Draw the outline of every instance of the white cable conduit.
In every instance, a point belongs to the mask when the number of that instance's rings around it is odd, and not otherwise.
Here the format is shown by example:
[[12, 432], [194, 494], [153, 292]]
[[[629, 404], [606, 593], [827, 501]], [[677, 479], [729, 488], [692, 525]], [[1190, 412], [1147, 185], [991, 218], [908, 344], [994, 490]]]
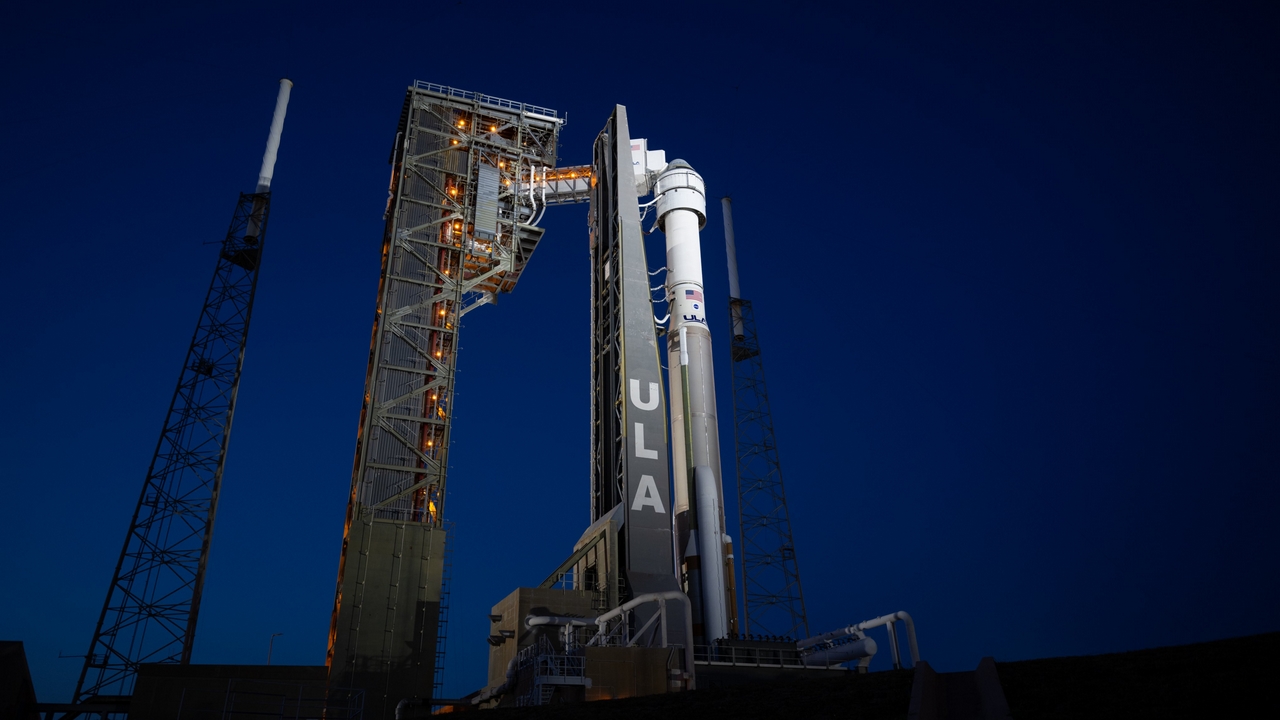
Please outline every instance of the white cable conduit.
[[[797, 648], [801, 650], [851, 635], [856, 635], [866, 630], [882, 626], [888, 626], [890, 634], [891, 646], [896, 646], [896, 632], [892, 624], [899, 620], [903, 621], [907, 630], [909, 650], [912, 660], [913, 666], [919, 662], [919, 655], [914, 623], [910, 615], [904, 611], [899, 611], [843, 628], [802, 640], [797, 643]], [[899, 664], [896, 657], [895, 664]]]

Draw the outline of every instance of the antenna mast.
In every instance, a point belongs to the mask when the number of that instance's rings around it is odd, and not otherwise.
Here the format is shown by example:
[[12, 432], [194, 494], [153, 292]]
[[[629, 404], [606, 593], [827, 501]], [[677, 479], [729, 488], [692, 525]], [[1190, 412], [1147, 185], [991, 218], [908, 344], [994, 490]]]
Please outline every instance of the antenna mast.
[[744, 615], [743, 632], [805, 639], [809, 634], [805, 608], [757, 332], [751, 302], [740, 297], [730, 197], [722, 199], [730, 284], [731, 347], [734, 417], [743, 577]]
[[255, 193], [241, 193], [215, 266], [215, 271], [120, 555], [75, 693], [75, 703], [108, 701], [131, 693], [140, 663], [190, 663], [204, 578], [233, 417], [270, 206], [270, 186], [292, 82], [283, 78]]

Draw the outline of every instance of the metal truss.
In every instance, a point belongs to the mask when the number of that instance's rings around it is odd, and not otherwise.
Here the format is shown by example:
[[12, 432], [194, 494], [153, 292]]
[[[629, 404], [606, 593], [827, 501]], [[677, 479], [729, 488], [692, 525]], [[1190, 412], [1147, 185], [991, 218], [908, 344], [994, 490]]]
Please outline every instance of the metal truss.
[[511, 102], [477, 95], [493, 105], [466, 99], [474, 94], [419, 82], [409, 91], [397, 139], [383, 247], [384, 263], [352, 485], [352, 501], [372, 511], [375, 517], [438, 524], [442, 512], [456, 368], [457, 336], [462, 315], [513, 289], [543, 232], [534, 226], [543, 208], [529, 178], [554, 162], [558, 126], [553, 117], [533, 122], [507, 107]]
[[618, 210], [614, 194], [606, 185], [616, 181], [620, 170], [614, 167], [610, 139], [605, 132], [595, 142], [595, 164], [601, 168], [597, 181], [601, 185], [599, 202], [591, 204], [588, 223], [593, 230], [590, 245], [592, 271], [591, 294], [592, 353], [591, 357], [592, 387], [592, 457], [590, 499], [590, 520], [594, 522], [603, 517], [626, 497], [626, 464], [624, 420], [623, 359], [622, 249], [614, 227]]
[[752, 307], [749, 301], [730, 298], [730, 320], [735, 326], [740, 318], [743, 336], [732, 336], [732, 372], [742, 561], [743, 565], [744, 633], [808, 638], [808, 625], [765, 380], [764, 370]]
[[237, 394], [269, 210], [270, 193], [240, 195], [166, 418], [76, 689], [75, 703], [130, 694], [140, 663], [185, 663], [190, 662], [204, 577]]
[[537, 181], [555, 164], [558, 134], [562, 121], [553, 110], [418, 81], [408, 89], [392, 151], [392, 171], [382, 247], [383, 261], [330, 636], [329, 658], [331, 682], [378, 688], [379, 697], [426, 697], [437, 680], [434, 665], [443, 655], [440, 609], [444, 568], [442, 527], [457, 366], [458, 336], [464, 315], [514, 288], [544, 231], [536, 226], [547, 204]]

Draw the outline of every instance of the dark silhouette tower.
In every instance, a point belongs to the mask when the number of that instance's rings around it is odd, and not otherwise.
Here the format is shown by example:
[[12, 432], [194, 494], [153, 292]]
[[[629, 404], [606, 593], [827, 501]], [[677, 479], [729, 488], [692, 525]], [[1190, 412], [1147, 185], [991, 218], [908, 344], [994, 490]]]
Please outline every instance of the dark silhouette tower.
[[221, 244], [215, 271], [172, 399], [76, 689], [76, 704], [129, 695], [140, 663], [190, 663], [205, 572], [232, 423], [270, 207], [270, 183], [292, 82], [282, 80], [256, 192], [241, 193], [227, 234]]
[[738, 281], [730, 199], [722, 198], [729, 268], [732, 375], [737, 478], [738, 482], [744, 607], [743, 633], [803, 638], [808, 636], [808, 625], [765, 378], [764, 369], [751, 301], [742, 299]]

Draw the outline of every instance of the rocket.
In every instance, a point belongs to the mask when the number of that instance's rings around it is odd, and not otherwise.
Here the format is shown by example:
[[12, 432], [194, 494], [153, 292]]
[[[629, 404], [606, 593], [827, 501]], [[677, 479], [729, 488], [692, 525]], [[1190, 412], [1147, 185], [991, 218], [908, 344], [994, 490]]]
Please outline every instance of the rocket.
[[659, 172], [654, 191], [659, 226], [666, 238], [666, 289], [670, 314], [667, 328], [669, 395], [674, 502], [675, 546], [687, 593], [692, 601], [695, 615], [694, 634], [707, 644], [728, 635], [733, 609], [728, 599], [725, 556], [724, 507], [710, 332], [708, 327], [699, 233], [706, 221], [705, 185], [701, 176], [684, 160], [674, 160]]

